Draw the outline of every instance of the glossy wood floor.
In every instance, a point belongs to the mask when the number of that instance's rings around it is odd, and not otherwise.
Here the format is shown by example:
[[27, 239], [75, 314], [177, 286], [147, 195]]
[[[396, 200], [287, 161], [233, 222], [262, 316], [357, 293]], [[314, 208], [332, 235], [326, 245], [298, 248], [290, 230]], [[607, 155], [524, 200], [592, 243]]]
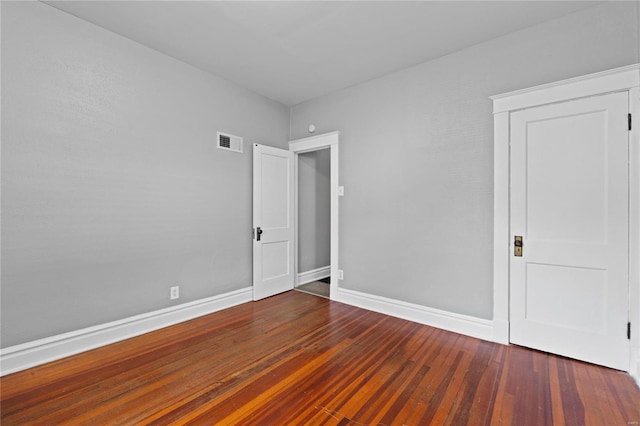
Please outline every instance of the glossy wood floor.
[[494, 344], [360, 309], [295, 291], [254, 303], [249, 303], [172, 327], [2, 378], [2, 425], [26, 424], [121, 425], [157, 424], [366, 425], [473, 425], [494, 424], [517, 425], [637, 425], [640, 420], [640, 392], [628, 374], [517, 347]]

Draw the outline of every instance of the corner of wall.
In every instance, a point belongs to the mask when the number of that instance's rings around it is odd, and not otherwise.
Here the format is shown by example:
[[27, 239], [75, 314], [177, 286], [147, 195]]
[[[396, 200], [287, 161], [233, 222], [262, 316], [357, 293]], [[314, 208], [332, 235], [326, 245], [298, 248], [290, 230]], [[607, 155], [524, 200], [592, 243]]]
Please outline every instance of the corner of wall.
[[292, 119], [293, 113], [293, 107], [289, 107], [289, 140], [293, 140], [293, 118]]

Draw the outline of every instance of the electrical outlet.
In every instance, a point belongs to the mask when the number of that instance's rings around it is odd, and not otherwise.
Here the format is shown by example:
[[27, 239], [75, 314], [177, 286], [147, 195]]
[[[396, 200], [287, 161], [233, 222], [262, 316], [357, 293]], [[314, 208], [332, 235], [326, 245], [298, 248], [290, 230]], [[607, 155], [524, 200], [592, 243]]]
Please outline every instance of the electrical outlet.
[[170, 299], [178, 299], [179, 297], [179, 286], [174, 286], [170, 288]]
[[343, 280], [344, 278], [344, 274], [343, 270], [339, 269], [338, 272], [338, 278], [339, 280]]

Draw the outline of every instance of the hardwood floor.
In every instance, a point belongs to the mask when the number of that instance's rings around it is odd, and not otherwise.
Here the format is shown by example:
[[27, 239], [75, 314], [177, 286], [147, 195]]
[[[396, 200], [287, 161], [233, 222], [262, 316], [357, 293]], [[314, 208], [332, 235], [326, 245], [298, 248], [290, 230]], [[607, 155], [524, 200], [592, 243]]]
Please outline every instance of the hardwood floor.
[[141, 424], [382, 425], [470, 424], [541, 425], [637, 425], [640, 420], [640, 391], [625, 373], [513, 346], [503, 346], [359, 309], [294, 290], [259, 302], [248, 303], [152, 333], [4, 377], [1, 381], [1, 425], [30, 424], [137, 425]]

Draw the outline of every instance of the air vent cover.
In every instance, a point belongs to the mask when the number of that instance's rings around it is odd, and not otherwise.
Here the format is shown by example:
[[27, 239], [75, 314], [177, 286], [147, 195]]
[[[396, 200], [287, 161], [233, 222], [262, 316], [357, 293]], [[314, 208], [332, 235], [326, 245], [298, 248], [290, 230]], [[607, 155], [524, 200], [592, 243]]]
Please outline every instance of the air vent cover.
[[217, 132], [217, 147], [221, 149], [236, 152], [243, 153], [243, 138], [236, 136], [219, 132]]

